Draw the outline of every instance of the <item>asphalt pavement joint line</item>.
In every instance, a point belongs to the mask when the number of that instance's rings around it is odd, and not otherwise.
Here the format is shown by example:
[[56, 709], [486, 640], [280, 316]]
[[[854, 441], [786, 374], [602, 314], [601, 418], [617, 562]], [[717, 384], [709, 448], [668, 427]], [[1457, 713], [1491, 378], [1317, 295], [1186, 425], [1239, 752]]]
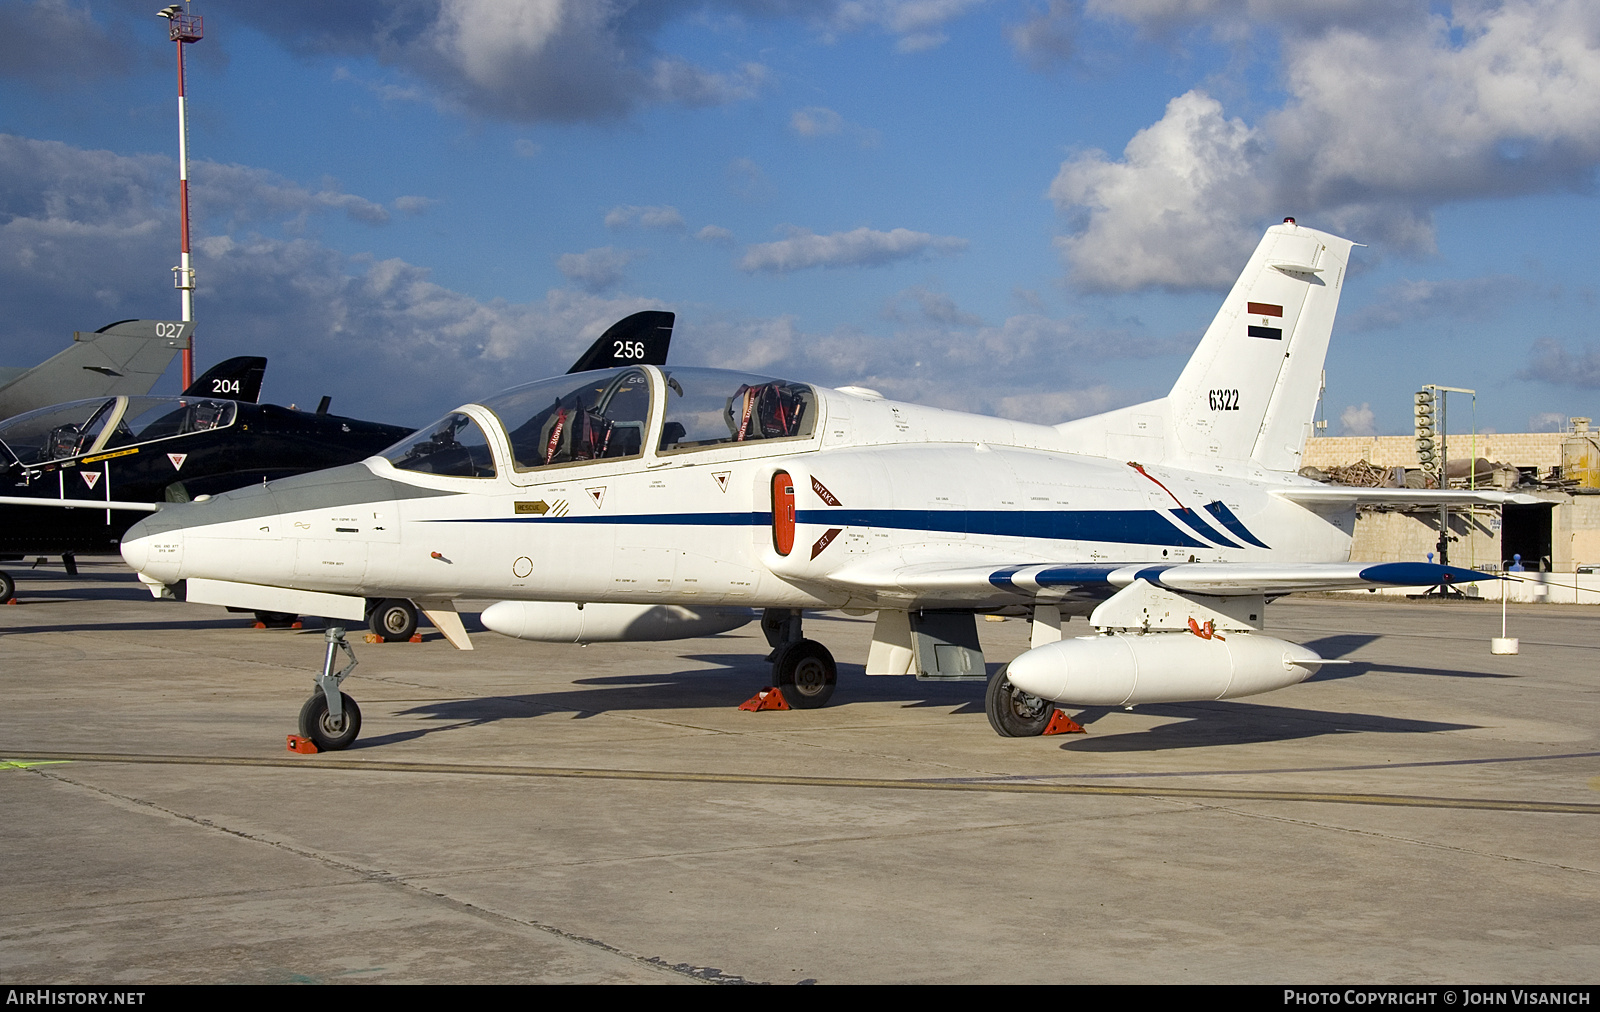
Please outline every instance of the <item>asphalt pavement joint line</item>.
[[704, 967], [684, 963], [670, 964], [659, 956], [645, 957], [631, 953], [604, 941], [541, 922], [519, 917], [458, 899], [382, 869], [367, 868], [325, 853], [231, 828], [206, 818], [177, 811], [149, 801], [76, 780], [55, 771], [28, 769], [31, 773], [201, 827], [253, 843], [275, 848], [353, 875], [370, 883], [400, 887], [406, 891], [444, 904], [458, 911], [480, 919], [512, 924], [541, 931], [567, 941], [598, 949], [650, 968], [687, 977], [705, 983], [754, 983], [736, 975], [724, 973], [720, 968]]
[[1298, 819], [1264, 813], [1249, 812], [1230, 806], [1218, 805], [1207, 808], [1245, 818], [1257, 819], [1351, 834], [1391, 842], [1414, 845], [1421, 848], [1434, 849], [1486, 859], [1531, 865], [1537, 867], [1589, 875], [1600, 874], [1596, 869], [1562, 864], [1508, 854], [1491, 852], [1400, 836], [1388, 833], [1303, 819]]
[[1600, 815], [1600, 804], [1415, 795], [1243, 789], [1006, 782], [953, 782], [946, 780], [914, 780], [561, 767], [497, 766], [434, 762], [340, 760], [308, 757], [213, 757], [180, 755], [46, 752], [12, 753], [33, 758], [138, 764], [219, 765], [296, 768], [312, 770], [385, 772], [577, 779], [621, 780], [890, 790], [949, 791], [1185, 799], [1199, 801], [1258, 800], [1416, 808], [1481, 810], [1532, 813]]

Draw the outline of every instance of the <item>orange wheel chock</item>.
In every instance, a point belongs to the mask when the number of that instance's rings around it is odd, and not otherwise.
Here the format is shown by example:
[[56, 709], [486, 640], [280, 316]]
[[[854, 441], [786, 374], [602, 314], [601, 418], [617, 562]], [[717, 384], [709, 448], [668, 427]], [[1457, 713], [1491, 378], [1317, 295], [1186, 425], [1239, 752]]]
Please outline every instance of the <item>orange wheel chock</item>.
[[743, 711], [780, 710], [790, 710], [790, 706], [784, 698], [780, 689], [776, 687], [769, 687], [762, 690], [738, 707]]
[[320, 750], [313, 740], [294, 734], [288, 734], [287, 739], [287, 748], [290, 752], [302, 754], [317, 754]]
[[1068, 733], [1087, 733], [1085, 728], [1068, 716], [1063, 710], [1056, 709], [1041, 735], [1050, 735]]

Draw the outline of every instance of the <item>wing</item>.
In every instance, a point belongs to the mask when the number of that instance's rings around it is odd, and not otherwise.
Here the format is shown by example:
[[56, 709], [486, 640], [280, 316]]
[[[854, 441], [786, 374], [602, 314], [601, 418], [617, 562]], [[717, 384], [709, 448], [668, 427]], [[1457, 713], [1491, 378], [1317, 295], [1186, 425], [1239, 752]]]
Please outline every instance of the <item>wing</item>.
[[1481, 505], [1537, 505], [1551, 503], [1531, 495], [1487, 490], [1437, 490], [1357, 487], [1329, 485], [1272, 490], [1271, 495], [1305, 506], [1351, 508], [1358, 506], [1371, 506], [1410, 509]]
[[831, 580], [857, 598], [875, 597], [885, 604], [899, 603], [903, 606], [990, 607], [1030, 600], [1052, 601], [1073, 598], [1088, 601], [1101, 600], [1140, 579], [1176, 593], [1212, 596], [1280, 595], [1298, 591], [1325, 591], [1390, 586], [1424, 587], [1499, 579], [1493, 574], [1427, 563], [1398, 562], [1394, 563], [1315, 563], [1029, 564], [998, 567], [926, 564], [874, 571], [864, 568], [837, 572]]

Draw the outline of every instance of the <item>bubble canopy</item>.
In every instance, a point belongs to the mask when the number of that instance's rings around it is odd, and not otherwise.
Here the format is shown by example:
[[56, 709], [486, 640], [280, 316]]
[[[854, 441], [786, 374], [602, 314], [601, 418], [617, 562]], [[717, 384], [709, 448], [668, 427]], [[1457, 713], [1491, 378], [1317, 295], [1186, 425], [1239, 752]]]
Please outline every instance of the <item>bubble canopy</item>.
[[[658, 454], [673, 454], [733, 445], [809, 438], [815, 429], [817, 395], [810, 386], [742, 372], [699, 368], [655, 368], [626, 367], [560, 376], [520, 385], [479, 402], [499, 424], [510, 447], [514, 470], [525, 471], [599, 461], [641, 458], [649, 446]], [[493, 477], [487, 442], [468, 415], [457, 412], [417, 432], [383, 454], [396, 468], [468, 477]], [[664, 381], [665, 410], [662, 418], [653, 417], [653, 386]]]

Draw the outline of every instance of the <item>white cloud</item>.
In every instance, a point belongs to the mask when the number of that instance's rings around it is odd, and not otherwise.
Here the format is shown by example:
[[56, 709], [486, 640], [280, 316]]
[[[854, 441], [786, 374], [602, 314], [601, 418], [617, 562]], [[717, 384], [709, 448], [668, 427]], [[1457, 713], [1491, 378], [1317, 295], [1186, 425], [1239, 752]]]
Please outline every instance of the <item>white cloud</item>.
[[1319, 20], [1298, 18], [1289, 3], [1222, 0], [1210, 3], [1151, 2], [1116, 6], [1115, 15], [1151, 25], [1193, 19], [1212, 11], [1265, 19], [1255, 30], [1277, 29], [1287, 103], [1250, 125], [1226, 115], [1220, 103], [1196, 90], [1171, 101], [1163, 119], [1135, 135], [1119, 160], [1091, 151], [1064, 162], [1050, 193], [1070, 222], [1060, 245], [1072, 280], [1088, 288], [1123, 290], [1149, 285], [1186, 288], [1225, 286], [1265, 225], [1291, 213], [1303, 222], [1402, 252], [1425, 253], [1433, 249], [1432, 211], [1449, 202], [1586, 187], [1600, 164], [1600, 7], [1583, 0], [1509, 0], [1491, 5], [1460, 1], [1446, 14], [1429, 15], [1419, 4], [1403, 4], [1380, 18], [1371, 4], [1350, 0]]
[[979, 327], [983, 325], [982, 319], [961, 309], [948, 295], [930, 290], [922, 286], [913, 286], [891, 298], [885, 308], [884, 315], [889, 319], [906, 320], [910, 318], [901, 305], [908, 300], [916, 304], [918, 311], [915, 317], [930, 323], [950, 326]]
[[1364, 402], [1358, 407], [1352, 405], [1345, 407], [1340, 416], [1341, 434], [1347, 436], [1376, 436], [1375, 417], [1369, 403]]
[[1521, 300], [1533, 294], [1535, 286], [1527, 280], [1513, 275], [1498, 275], [1476, 278], [1432, 280], [1408, 280], [1389, 286], [1378, 293], [1378, 301], [1359, 310], [1350, 319], [1354, 330], [1369, 330], [1413, 326], [1431, 318], [1482, 319], [1493, 317], [1507, 304]]
[[702, 242], [718, 244], [731, 244], [735, 239], [735, 234], [730, 230], [724, 227], [715, 225], [706, 225], [695, 234], [695, 238]]
[[955, 237], [944, 237], [898, 228], [886, 232], [861, 227], [848, 232], [819, 235], [798, 228], [785, 240], [749, 246], [739, 263], [740, 269], [749, 272], [760, 271], [782, 273], [815, 267], [874, 266], [925, 255], [934, 252], [955, 252], [966, 248], [967, 240]]
[[1568, 415], [1558, 412], [1541, 412], [1530, 416], [1527, 425], [1527, 432], [1557, 432], [1565, 430]]
[[790, 126], [795, 133], [805, 138], [816, 138], [843, 135], [854, 138], [858, 145], [865, 148], [875, 147], [882, 138], [878, 131], [848, 122], [836, 111], [820, 106], [813, 106], [795, 110], [791, 115]]
[[681, 230], [685, 228], [685, 221], [677, 208], [672, 206], [644, 206], [620, 205], [611, 209], [605, 217], [604, 222], [607, 228], [618, 229], [637, 227], [665, 230]]
[[94, 20], [87, 5], [60, 0], [14, 1], [0, 6], [0, 76], [56, 86], [83, 82], [91, 78], [120, 75], [133, 69], [139, 58], [139, 49], [125, 33], [111, 32]]
[[896, 50], [906, 53], [923, 51], [941, 46], [948, 39], [942, 30], [944, 25], [983, 4], [986, 0], [845, 0], [836, 4], [834, 12], [828, 22], [833, 30], [845, 32], [872, 27], [879, 28], [898, 36]]
[[1074, 7], [1066, 0], [1049, 0], [1047, 7], [1031, 9], [1025, 21], [1007, 28], [1007, 34], [1018, 54], [1036, 70], [1046, 70], [1068, 61], [1074, 53], [1076, 42], [1076, 17]]
[[1201, 92], [1191, 91], [1170, 101], [1164, 118], [1134, 135], [1120, 161], [1112, 161], [1101, 151], [1087, 151], [1065, 162], [1050, 187], [1050, 198], [1065, 212], [1082, 214], [1081, 228], [1056, 240], [1076, 284], [1089, 289], [1123, 291], [1147, 287], [1181, 288], [1226, 285], [1238, 274], [1240, 248], [1248, 252], [1254, 241], [1251, 209], [1260, 206], [1261, 184], [1251, 175], [1260, 157], [1257, 133], [1237, 118], [1227, 119], [1220, 103]]
[[1551, 338], [1540, 338], [1532, 344], [1528, 367], [1518, 373], [1518, 378], [1537, 381], [1559, 386], [1569, 386], [1581, 389], [1600, 389], [1600, 346], [1590, 344], [1573, 350], [1563, 343]]
[[561, 255], [557, 260], [557, 266], [563, 275], [589, 292], [599, 292], [618, 285], [623, 280], [623, 268], [643, 254], [636, 251], [620, 250], [607, 246], [588, 250], [583, 253], [570, 253]]
[[542, 149], [540, 145], [527, 138], [517, 138], [513, 144], [513, 151], [519, 158], [530, 159], [535, 158], [541, 153]]

